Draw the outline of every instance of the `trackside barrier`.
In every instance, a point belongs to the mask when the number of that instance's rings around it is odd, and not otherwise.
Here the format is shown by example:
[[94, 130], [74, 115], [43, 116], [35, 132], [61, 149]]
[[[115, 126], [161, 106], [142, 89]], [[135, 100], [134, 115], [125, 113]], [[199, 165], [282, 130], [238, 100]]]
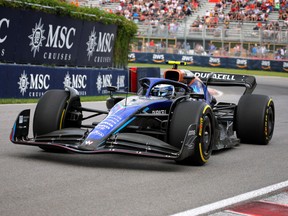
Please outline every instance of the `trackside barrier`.
[[48, 14], [43, 12], [28, 10], [24, 10], [0, 6], [0, 62], [10, 63], [42, 65], [73, 66], [107, 68], [113, 66], [113, 60], [114, 44], [117, 38], [117, 26], [112, 24], [105, 24], [98, 22], [93, 22], [75, 19], [70, 17], [60, 16], [57, 14]]
[[187, 62], [187, 65], [196, 66], [211, 67], [230, 68], [252, 70], [277, 71], [278, 72], [288, 72], [288, 60], [284, 61], [278, 60], [279, 61], [260, 59], [254, 59], [236, 58], [232, 58], [212, 56], [185, 55], [179, 54], [154, 53], [141, 53], [135, 52], [129, 54], [128, 58], [130, 63], [138, 63], [161, 64], [165, 64], [166, 61], [171, 60], [179, 61], [183, 61]]
[[64, 86], [69, 86], [78, 90], [81, 96], [86, 96], [103, 95], [108, 94], [107, 87], [112, 85], [117, 87], [119, 91], [127, 91], [126, 87], [128, 86], [128, 70], [121, 69], [103, 69], [87, 68], [49, 67], [40, 66], [22, 65], [0, 64], [0, 98], [40, 98], [48, 89], [64, 89]]

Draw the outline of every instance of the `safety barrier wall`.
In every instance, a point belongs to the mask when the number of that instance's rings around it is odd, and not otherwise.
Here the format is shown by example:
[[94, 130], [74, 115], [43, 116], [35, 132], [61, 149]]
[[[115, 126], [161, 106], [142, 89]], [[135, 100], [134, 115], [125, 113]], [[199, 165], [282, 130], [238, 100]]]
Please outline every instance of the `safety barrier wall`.
[[185, 61], [189, 65], [194, 66], [213, 67], [232, 68], [239, 69], [258, 70], [271, 71], [284, 72], [288, 72], [288, 61], [282, 61], [278, 60], [278, 61], [259, 59], [232, 58], [219, 57], [209, 56], [185, 55], [174, 54], [156, 53], [139, 53], [135, 52], [129, 54], [129, 63], [136, 63], [165, 64], [166, 61], [170, 60], [181, 61]]
[[107, 86], [117, 86], [118, 90], [123, 92], [127, 90], [129, 80], [128, 70], [102, 69], [82, 68], [52, 67], [4, 64], [0, 64], [0, 98], [40, 98], [48, 89], [64, 89], [64, 86], [76, 88], [81, 96], [91, 96], [108, 94]]
[[116, 39], [117, 26], [74, 19], [67, 17], [54, 15], [41, 12], [0, 7], [0, 62], [10, 63], [43, 65], [78, 66], [109, 67], [113, 66], [113, 61], [114, 43]]

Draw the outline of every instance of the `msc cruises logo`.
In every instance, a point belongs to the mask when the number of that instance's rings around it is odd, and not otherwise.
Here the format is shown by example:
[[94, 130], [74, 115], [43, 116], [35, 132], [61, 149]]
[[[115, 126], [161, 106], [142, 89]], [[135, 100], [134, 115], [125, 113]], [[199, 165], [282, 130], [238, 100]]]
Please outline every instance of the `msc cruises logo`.
[[25, 69], [22, 74], [19, 77], [19, 82], [16, 83], [19, 85], [20, 94], [21, 93], [23, 97], [26, 93], [28, 90], [28, 96], [31, 97], [39, 97], [43, 95], [48, 88], [49, 90], [50, 84], [49, 85], [50, 79], [50, 75], [48, 74], [37, 73], [35, 74], [29, 73], [31, 74], [26, 74]]
[[22, 95], [23, 97], [26, 92], [29, 84], [27, 74], [26, 75], [24, 70], [23, 72], [19, 78], [19, 82], [18, 83], [20, 92]]
[[100, 93], [102, 88], [102, 80], [101, 75], [99, 72], [96, 83], [98, 93]]
[[28, 36], [31, 41], [30, 42], [29, 46], [31, 46], [31, 52], [33, 52], [33, 57], [35, 57], [37, 51], [38, 53], [43, 44], [41, 43], [47, 38], [44, 35], [45, 30], [43, 28], [44, 24], [41, 23], [42, 21], [41, 17], [38, 24], [37, 22], [35, 25], [35, 28], [32, 28], [32, 34]]
[[90, 34], [88, 42], [86, 43], [87, 45], [87, 51], [86, 49], [88, 58], [89, 62], [90, 60], [90, 59], [93, 55], [94, 51], [95, 53], [95, 48], [97, 45], [97, 41], [96, 43], [97, 38], [96, 34], [95, 27], [94, 27]]
[[[99, 72], [96, 82], [96, 86], [98, 93], [102, 93], [103, 94], [108, 93], [107, 88], [107, 86], [112, 86], [112, 78], [113, 78], [112, 74], [102, 74], [102, 76]], [[119, 85], [123, 83], [124, 83], [123, 77], [121, 82], [119, 79]]]

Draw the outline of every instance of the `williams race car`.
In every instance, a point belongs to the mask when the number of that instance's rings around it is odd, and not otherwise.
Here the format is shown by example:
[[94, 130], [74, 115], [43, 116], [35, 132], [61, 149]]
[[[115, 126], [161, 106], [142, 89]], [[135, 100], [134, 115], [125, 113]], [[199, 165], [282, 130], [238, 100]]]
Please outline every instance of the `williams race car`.
[[[46, 151], [63, 151], [87, 154], [110, 153], [116, 153], [172, 159], [182, 164], [203, 165], [208, 161], [212, 151], [225, 148], [230, 148], [241, 143], [246, 143], [266, 145], [271, 140], [274, 128], [275, 112], [273, 100], [268, 96], [251, 94], [256, 86], [256, 79], [252, 76], [191, 71], [177, 68], [178, 63], [174, 62], [174, 67], [164, 72], [164, 78], [144, 78], [139, 81], [140, 87], [137, 95], [124, 97], [115, 96], [116, 87], [111, 86], [106, 89], [111, 93], [106, 102], [107, 110], [85, 108], [81, 104], [77, 90], [66, 86], [65, 90], [48, 90], [40, 99], [35, 110], [33, 120], [33, 138], [28, 138], [30, 117], [30, 110], [23, 110], [18, 116], [12, 129], [10, 139], [13, 143], [26, 145], [37, 146]], [[224, 102], [217, 102], [215, 98], [208, 90], [209, 85], [220, 86], [242, 86], [245, 90], [237, 104]], [[94, 122], [90, 120], [101, 115], [105, 115], [103, 120]], [[89, 118], [91, 123], [83, 124]]]

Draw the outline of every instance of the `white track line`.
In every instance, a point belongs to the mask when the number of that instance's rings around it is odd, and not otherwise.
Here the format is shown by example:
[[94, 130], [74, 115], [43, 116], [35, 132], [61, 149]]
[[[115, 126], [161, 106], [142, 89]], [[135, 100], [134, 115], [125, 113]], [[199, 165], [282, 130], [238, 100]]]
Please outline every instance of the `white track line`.
[[288, 181], [287, 181], [276, 184], [263, 188], [253, 191], [236, 196], [213, 203], [193, 209], [182, 212], [172, 215], [173, 216], [196, 216], [198, 215], [211, 213], [216, 211], [241, 202], [256, 198], [275, 191], [288, 187]]

